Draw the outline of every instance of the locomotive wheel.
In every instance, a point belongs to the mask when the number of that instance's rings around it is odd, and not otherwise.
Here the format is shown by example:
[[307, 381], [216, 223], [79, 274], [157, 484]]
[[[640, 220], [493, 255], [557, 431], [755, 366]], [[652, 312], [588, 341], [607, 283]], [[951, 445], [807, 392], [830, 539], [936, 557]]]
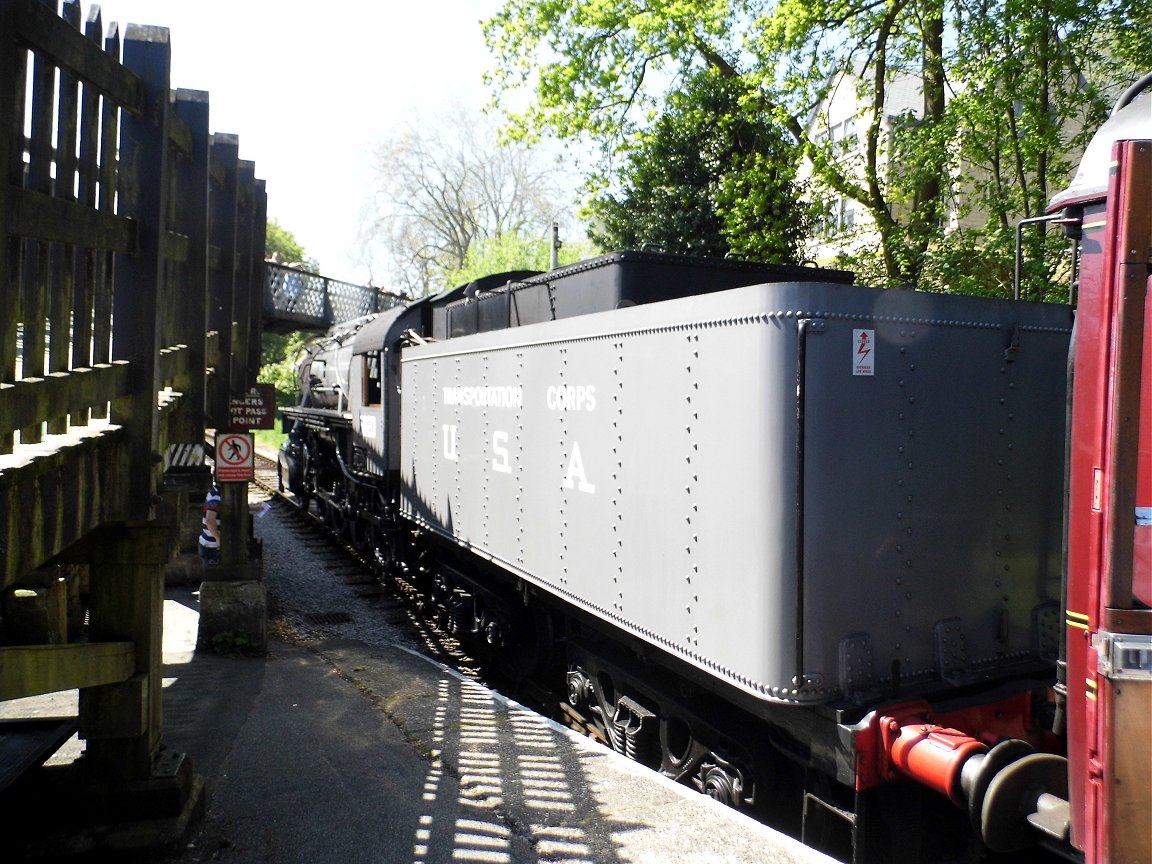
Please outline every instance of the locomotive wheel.
[[677, 779], [686, 771], [690, 770], [693, 754], [697, 747], [690, 724], [680, 717], [672, 716], [660, 721], [660, 742], [665, 773]]
[[551, 618], [547, 615], [536, 615], [526, 621], [522, 620], [513, 625], [510, 639], [498, 649], [498, 653], [503, 670], [514, 680], [522, 681], [530, 677], [547, 663], [552, 652], [555, 635]]
[[743, 785], [739, 777], [735, 776], [721, 766], [705, 762], [701, 767], [698, 783], [701, 792], [712, 799], [735, 809], [739, 809], [742, 801], [742, 789]]

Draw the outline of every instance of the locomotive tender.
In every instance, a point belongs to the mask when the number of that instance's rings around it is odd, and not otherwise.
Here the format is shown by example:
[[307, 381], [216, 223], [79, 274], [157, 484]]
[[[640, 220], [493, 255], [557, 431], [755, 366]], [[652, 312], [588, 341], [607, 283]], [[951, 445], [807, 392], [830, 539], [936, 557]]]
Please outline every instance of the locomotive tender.
[[[1135, 700], [1152, 703], [1152, 540], [1148, 316], [1138, 290], [1112, 300], [1107, 239], [1127, 220], [1140, 231], [1152, 224], [1151, 156], [1123, 195], [1107, 182], [1114, 140], [1152, 135], [1148, 95], [1136, 97], [1099, 133], [1073, 186], [1054, 203], [1073, 237], [1082, 232], [1072, 432], [1066, 422], [1072, 307], [868, 288], [841, 271], [619, 252], [547, 273], [503, 274], [339, 326], [308, 349], [299, 366], [302, 406], [284, 412], [295, 425], [281, 457], [290, 490], [363, 550], [374, 550], [386, 573], [409, 583], [452, 631], [501, 657], [516, 676], [554, 676], [568, 693], [569, 711], [609, 745], [734, 806], [760, 806], [795, 786], [797, 832], [859, 861], [957, 853], [931, 847], [958, 824], [971, 827], [969, 850], [1017, 851], [1038, 843], [1088, 862], [1146, 861], [1151, 842], [1138, 817], [1151, 800], [1146, 747], [1130, 765], [1098, 733], [1130, 735], [1152, 737]], [[1108, 535], [1097, 522], [1077, 534], [1078, 509], [1110, 515], [1122, 540], [1111, 594], [1085, 586], [1094, 574], [1064, 574], [1065, 536], [1072, 569], [1092, 567], [1081, 547]], [[1138, 418], [1121, 439], [1106, 437], [1102, 404]], [[1128, 701], [1095, 704], [1111, 675], [1123, 682]], [[1091, 779], [1116, 773], [1129, 783], [1118, 797]], [[1072, 441], [1072, 501], [1065, 516], [1065, 452]], [[1149, 233], [1132, 268], [1148, 281]], [[1099, 441], [1108, 458], [1084, 455], [1081, 441]], [[1125, 331], [1114, 336], [1110, 316], [1125, 310]], [[1110, 372], [1111, 354], [1125, 358], [1125, 373]], [[933, 798], [959, 805], [936, 813]], [[908, 804], [923, 787], [928, 804]]]

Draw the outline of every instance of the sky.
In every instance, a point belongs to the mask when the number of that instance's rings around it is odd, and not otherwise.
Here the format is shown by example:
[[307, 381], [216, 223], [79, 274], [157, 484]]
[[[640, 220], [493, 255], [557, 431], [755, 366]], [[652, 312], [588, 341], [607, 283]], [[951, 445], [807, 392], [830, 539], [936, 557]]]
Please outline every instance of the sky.
[[[210, 131], [239, 135], [240, 158], [255, 161], [257, 177], [267, 181], [268, 215], [293, 234], [326, 276], [352, 282], [387, 282], [382, 265], [368, 261], [358, 243], [361, 216], [373, 190], [373, 153], [380, 143], [418, 117], [431, 117], [458, 104], [479, 111], [489, 97], [481, 76], [492, 66], [479, 23], [499, 11], [501, 0], [428, 0], [413, 2], [378, 0], [329, 0], [312, 3], [257, 3], [250, 0], [108, 0], [99, 4], [106, 31], [110, 22], [156, 25], [169, 28], [172, 48], [172, 87], [209, 91]], [[81, 0], [85, 18], [90, 4]]]

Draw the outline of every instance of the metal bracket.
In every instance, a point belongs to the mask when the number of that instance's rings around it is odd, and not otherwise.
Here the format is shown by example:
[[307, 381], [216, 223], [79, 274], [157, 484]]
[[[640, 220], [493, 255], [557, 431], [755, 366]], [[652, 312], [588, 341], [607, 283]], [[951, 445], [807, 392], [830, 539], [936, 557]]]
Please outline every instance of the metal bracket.
[[1092, 642], [1098, 656], [1098, 670], [1099, 674], [1112, 680], [1128, 680], [1152, 682], [1152, 635], [1113, 634], [1106, 631], [1101, 631], [1093, 635]]
[[801, 319], [803, 332], [816, 335], [821, 335], [827, 332], [827, 320], [820, 318]]
[[862, 691], [872, 687], [874, 682], [873, 669], [873, 655], [871, 637], [866, 633], [856, 633], [842, 638], [838, 643], [839, 675], [839, 686], [842, 692], [849, 693]]
[[934, 658], [937, 676], [942, 680], [947, 680], [950, 676], [965, 672], [968, 664], [965, 639], [961, 619], [955, 617], [938, 621], [934, 627]]

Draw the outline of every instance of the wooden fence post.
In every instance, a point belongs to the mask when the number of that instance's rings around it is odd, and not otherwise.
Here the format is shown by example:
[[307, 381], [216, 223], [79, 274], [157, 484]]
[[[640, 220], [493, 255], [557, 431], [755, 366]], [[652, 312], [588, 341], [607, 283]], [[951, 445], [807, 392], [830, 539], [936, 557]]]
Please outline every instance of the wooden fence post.
[[156, 404], [160, 383], [158, 357], [159, 299], [163, 284], [168, 236], [164, 220], [169, 189], [169, 88], [171, 55], [167, 29], [129, 24], [124, 44], [124, 66], [141, 78], [145, 90], [144, 111], [139, 118], [125, 112], [122, 117], [120, 137], [120, 169], [118, 193], [121, 214], [137, 220], [138, 247], [135, 254], [117, 256], [113, 306], [112, 359], [130, 361], [130, 394], [113, 408], [113, 420], [127, 427], [132, 474], [128, 479], [128, 512], [131, 519], [151, 519], [160, 457]]
[[81, 734], [88, 740], [83, 761], [93, 815], [99, 822], [117, 822], [176, 817], [198, 804], [200, 781], [193, 776], [191, 762], [181, 754], [165, 751], [161, 744], [162, 718], [162, 674], [163, 580], [161, 565], [169, 560], [167, 527], [151, 524], [127, 524], [102, 527], [87, 544], [91, 565], [89, 640], [93, 642], [130, 642], [134, 645], [135, 672], [126, 682], [82, 689], [80, 693]]
[[251, 371], [249, 384], [254, 382], [261, 366], [261, 352], [263, 329], [263, 304], [266, 279], [264, 261], [265, 254], [267, 219], [267, 201], [266, 182], [262, 179], [255, 179], [253, 189], [252, 253], [250, 262], [249, 279], [251, 289], [248, 319], [252, 323], [253, 331], [250, 335], [250, 351], [248, 361], [248, 367]]
[[[10, 191], [22, 186], [23, 160], [24, 87], [15, 85], [24, 81], [27, 53], [9, 39], [0, 41], [0, 128], [0, 380], [7, 382], [15, 380], [18, 323], [21, 316], [18, 291], [20, 244], [8, 200]], [[0, 4], [0, 33], [13, 33], [15, 9], [9, 4]], [[0, 436], [0, 454], [12, 453], [13, 435], [6, 433]]]
[[143, 109], [138, 116], [122, 112], [120, 131], [120, 168], [117, 191], [119, 213], [135, 220], [138, 238], [135, 253], [116, 256], [113, 301], [112, 356], [130, 362], [129, 393], [113, 405], [113, 420], [123, 425], [127, 434], [125, 522], [104, 527], [87, 540], [91, 570], [89, 629], [92, 641], [131, 641], [135, 647], [135, 674], [125, 682], [82, 690], [80, 712], [82, 731], [89, 743], [85, 754], [91, 802], [97, 805], [97, 819], [114, 821], [178, 816], [195, 803], [191, 763], [179, 756], [170, 757], [161, 750], [163, 586], [161, 567], [170, 557], [170, 527], [153, 519], [160, 457], [157, 400], [160, 382], [161, 321], [170, 238], [166, 221], [173, 169], [170, 144], [170, 46], [167, 28], [128, 25], [123, 50], [123, 65], [137, 76], [144, 89]]
[[233, 326], [233, 299], [236, 269], [237, 170], [239, 144], [237, 135], [212, 134], [210, 149], [210, 176], [212, 185], [210, 197], [210, 226], [211, 262], [209, 278], [209, 330], [217, 333], [215, 355], [212, 359], [214, 373], [209, 383], [208, 416], [209, 425], [224, 429], [227, 423], [229, 392], [232, 376]]
[[232, 371], [230, 396], [244, 394], [249, 383], [254, 383], [256, 370], [249, 365], [250, 349], [254, 327], [250, 317], [253, 288], [251, 280], [253, 251], [253, 236], [255, 163], [249, 160], [239, 160], [237, 170], [238, 203], [236, 229], [236, 271], [235, 292], [233, 296], [233, 319], [236, 324], [233, 342], [234, 353]]
[[191, 133], [191, 152], [188, 158], [179, 162], [177, 169], [181, 200], [176, 210], [174, 230], [187, 238], [187, 256], [176, 284], [180, 306], [178, 341], [188, 346], [187, 378], [182, 422], [174, 432], [180, 442], [201, 444], [205, 423], [205, 387], [208, 280], [209, 118], [209, 94], [205, 92], [182, 89], [176, 91], [175, 110]]

